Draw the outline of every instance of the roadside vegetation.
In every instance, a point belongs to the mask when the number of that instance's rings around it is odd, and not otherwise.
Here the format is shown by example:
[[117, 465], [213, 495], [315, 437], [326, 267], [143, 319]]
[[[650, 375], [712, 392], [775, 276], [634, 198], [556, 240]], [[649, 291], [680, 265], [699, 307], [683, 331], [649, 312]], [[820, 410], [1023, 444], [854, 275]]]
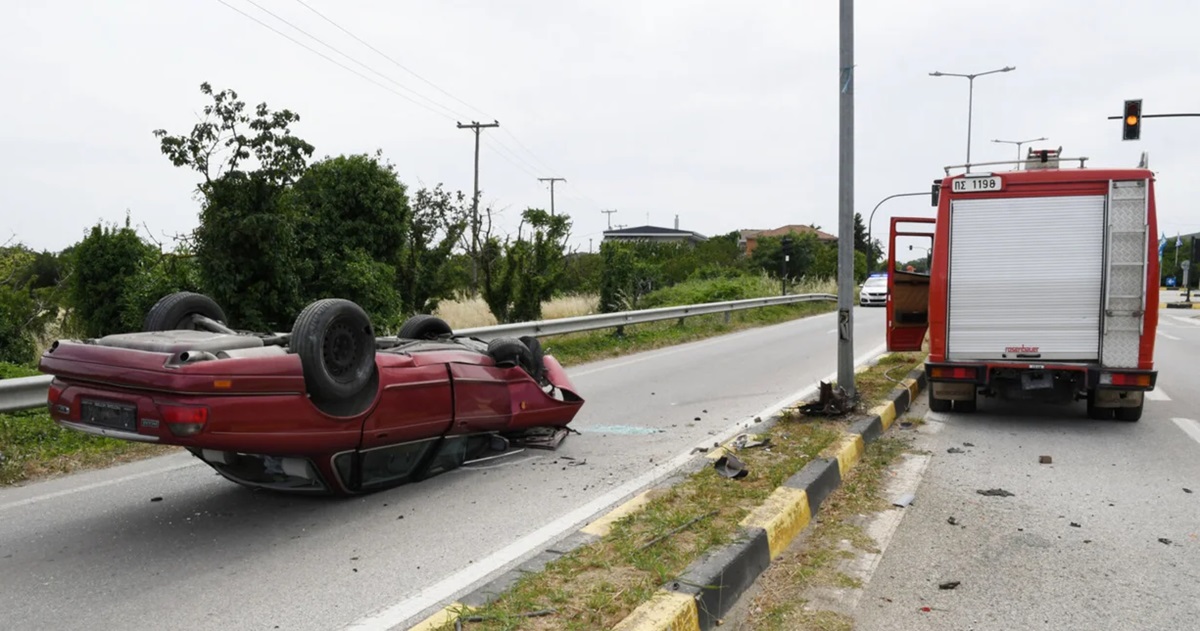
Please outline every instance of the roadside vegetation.
[[[749, 473], [739, 480], [724, 477], [710, 464], [669, 488], [652, 491], [645, 505], [613, 523], [610, 533], [547, 564], [542, 571], [522, 577], [511, 589], [490, 605], [460, 614], [471, 617], [470, 629], [493, 631], [537, 631], [611, 628], [652, 596], [661, 585], [678, 577], [688, 565], [706, 551], [731, 541], [739, 529], [739, 522], [790, 476], [832, 447], [848, 424], [858, 417], [833, 420], [801, 416], [792, 411], [755, 437], [768, 439], [768, 446], [737, 450], [736, 456], [744, 462]], [[846, 536], [864, 546], [870, 545], [864, 534], [841, 522], [843, 517], [880, 505], [877, 491], [882, 469], [903, 447], [903, 442], [888, 437], [872, 444], [862, 462], [821, 509], [822, 519], [807, 537], [822, 542], [802, 564], [793, 564], [795, 574], [845, 582], [832, 568], [838, 553], [828, 547]], [[911, 355], [906, 364], [890, 355], [860, 375], [866, 382], [888, 372], [898, 373], [901, 380], [919, 358]], [[789, 622], [796, 619], [783, 600], [762, 603], [764, 618]], [[859, 410], [866, 411], [883, 401], [891, 389], [864, 399]], [[522, 614], [553, 609], [550, 615], [531, 617]], [[454, 622], [447, 622], [438, 631], [452, 631]], [[762, 628], [794, 629], [799, 627], [783, 626]]]
[[[782, 237], [761, 237], [750, 256], [742, 251], [736, 229], [696, 243], [602, 242], [596, 253], [569, 249], [572, 218], [533, 207], [519, 212], [519, 226], [508, 232], [497, 226], [491, 206], [480, 203], [478, 221], [471, 221], [472, 197], [440, 185], [412, 189], [379, 151], [313, 158], [318, 149], [297, 134], [300, 117], [295, 111], [248, 104], [236, 91], [201, 84], [201, 118], [189, 128], [147, 130], [146, 141], [155, 143], [168, 163], [194, 173], [199, 225], [187, 233], [162, 237], [129, 213], [123, 223], [78, 226], [84, 237], [60, 251], [35, 251], [13, 237], [0, 243], [0, 379], [34, 368], [40, 355], [55, 339], [99, 336], [140, 330], [145, 313], [160, 297], [176, 291], [196, 291], [213, 297], [226, 313], [229, 326], [242, 330], [287, 331], [301, 309], [314, 300], [334, 295], [359, 303], [369, 314], [378, 334], [394, 334], [402, 322], [416, 313], [436, 313], [457, 328], [779, 294], [786, 283], [789, 293], [835, 292], [836, 244], [819, 241], [813, 233], [791, 233], [791, 257], [785, 262]], [[710, 316], [546, 339], [547, 349], [569, 364], [688, 341], [831, 310], [832, 304], [810, 304], [744, 311], [729, 318]], [[5, 467], [5, 483], [20, 480], [38, 470], [70, 470], [71, 453], [121, 454], [138, 452], [134, 446], [85, 436], [66, 438], [36, 413], [0, 417], [0, 424], [13, 429], [0, 435], [0, 467]], [[855, 216], [855, 279], [865, 279], [870, 248], [861, 216]]]

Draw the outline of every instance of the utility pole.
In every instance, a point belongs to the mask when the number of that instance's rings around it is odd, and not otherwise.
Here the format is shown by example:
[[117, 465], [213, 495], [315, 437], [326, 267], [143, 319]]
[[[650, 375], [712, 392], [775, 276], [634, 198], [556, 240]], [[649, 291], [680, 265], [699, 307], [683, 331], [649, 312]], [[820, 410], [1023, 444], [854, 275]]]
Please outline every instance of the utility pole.
[[478, 288], [479, 217], [478, 211], [479, 193], [479, 158], [480, 132], [481, 128], [499, 127], [498, 121], [489, 124], [474, 122], [469, 124], [455, 123], [459, 129], [472, 129], [475, 135], [474, 154], [474, 189], [471, 220], [472, 228], [471, 256], [472, 262], [472, 295], [474, 296]]
[[612, 230], [611, 215], [618, 211], [614, 209], [609, 210], [602, 210], [601, 212], [607, 215], [607, 220], [608, 230]]
[[554, 216], [555, 214], [554, 185], [556, 181], [566, 181], [565, 178], [553, 177], [547, 178], [538, 178], [539, 181], [549, 181], [550, 185], [551, 205], [550, 204], [551, 215]]
[[594, 238], [589, 237], [589, 249], [588, 251], [590, 255], [593, 251], [592, 245], [593, 239]]
[[839, 224], [838, 257], [838, 384], [851, 397], [856, 396], [853, 344], [853, 320], [852, 316], [854, 257], [854, 120], [853, 75], [854, 66], [853, 51], [853, 0], [840, 0], [839, 109]]

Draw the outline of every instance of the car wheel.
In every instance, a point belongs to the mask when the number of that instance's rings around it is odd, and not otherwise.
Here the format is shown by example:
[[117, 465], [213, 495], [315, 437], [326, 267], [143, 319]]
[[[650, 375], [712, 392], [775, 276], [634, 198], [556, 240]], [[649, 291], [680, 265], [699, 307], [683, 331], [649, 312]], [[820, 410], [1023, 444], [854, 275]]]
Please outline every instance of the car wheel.
[[225, 324], [226, 316], [220, 306], [212, 299], [206, 295], [190, 292], [176, 292], [165, 296], [149, 309], [144, 319], [143, 331], [160, 331], [182, 329], [195, 330], [194, 316], [200, 315]]
[[518, 339], [530, 350], [533, 370], [531, 374], [539, 383], [546, 384], [544, 357], [544, 352], [539, 340], [535, 337], [531, 336], [523, 336]]
[[432, 315], [420, 314], [411, 317], [403, 323], [397, 337], [404, 339], [431, 340], [452, 334], [452, 329], [445, 321]]
[[340, 299], [323, 299], [310, 304], [300, 314], [293, 325], [290, 343], [291, 350], [300, 356], [306, 387], [317, 400], [334, 400], [352, 397], [370, 382], [375, 370], [375, 338], [369, 317], [361, 307], [351, 301]]
[[534, 353], [521, 339], [506, 337], [494, 338], [489, 342], [487, 352], [489, 356], [493, 358], [497, 366], [506, 367], [518, 366], [524, 369], [532, 375], [534, 371]]

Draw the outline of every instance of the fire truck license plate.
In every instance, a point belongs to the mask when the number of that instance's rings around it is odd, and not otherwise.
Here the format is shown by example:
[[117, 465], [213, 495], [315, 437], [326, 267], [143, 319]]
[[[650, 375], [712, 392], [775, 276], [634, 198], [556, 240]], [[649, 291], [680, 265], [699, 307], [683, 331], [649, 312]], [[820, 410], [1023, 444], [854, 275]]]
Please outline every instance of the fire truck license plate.
[[969, 193], [974, 192], [997, 191], [1002, 190], [1002, 181], [1000, 177], [996, 176], [988, 177], [966, 177], [953, 180], [953, 192], [958, 193]]

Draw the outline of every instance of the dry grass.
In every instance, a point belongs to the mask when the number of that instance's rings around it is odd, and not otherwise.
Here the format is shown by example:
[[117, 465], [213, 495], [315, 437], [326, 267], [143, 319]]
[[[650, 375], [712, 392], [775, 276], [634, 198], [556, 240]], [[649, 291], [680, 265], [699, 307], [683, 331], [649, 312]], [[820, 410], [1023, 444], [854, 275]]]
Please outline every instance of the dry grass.
[[[482, 298], [465, 298], [460, 300], [442, 301], [434, 314], [443, 319], [454, 329], [479, 327], [496, 325], [497, 321]], [[596, 312], [598, 305], [598, 295], [576, 295], [556, 298], [543, 304], [543, 319], [556, 319], [590, 314]]]

